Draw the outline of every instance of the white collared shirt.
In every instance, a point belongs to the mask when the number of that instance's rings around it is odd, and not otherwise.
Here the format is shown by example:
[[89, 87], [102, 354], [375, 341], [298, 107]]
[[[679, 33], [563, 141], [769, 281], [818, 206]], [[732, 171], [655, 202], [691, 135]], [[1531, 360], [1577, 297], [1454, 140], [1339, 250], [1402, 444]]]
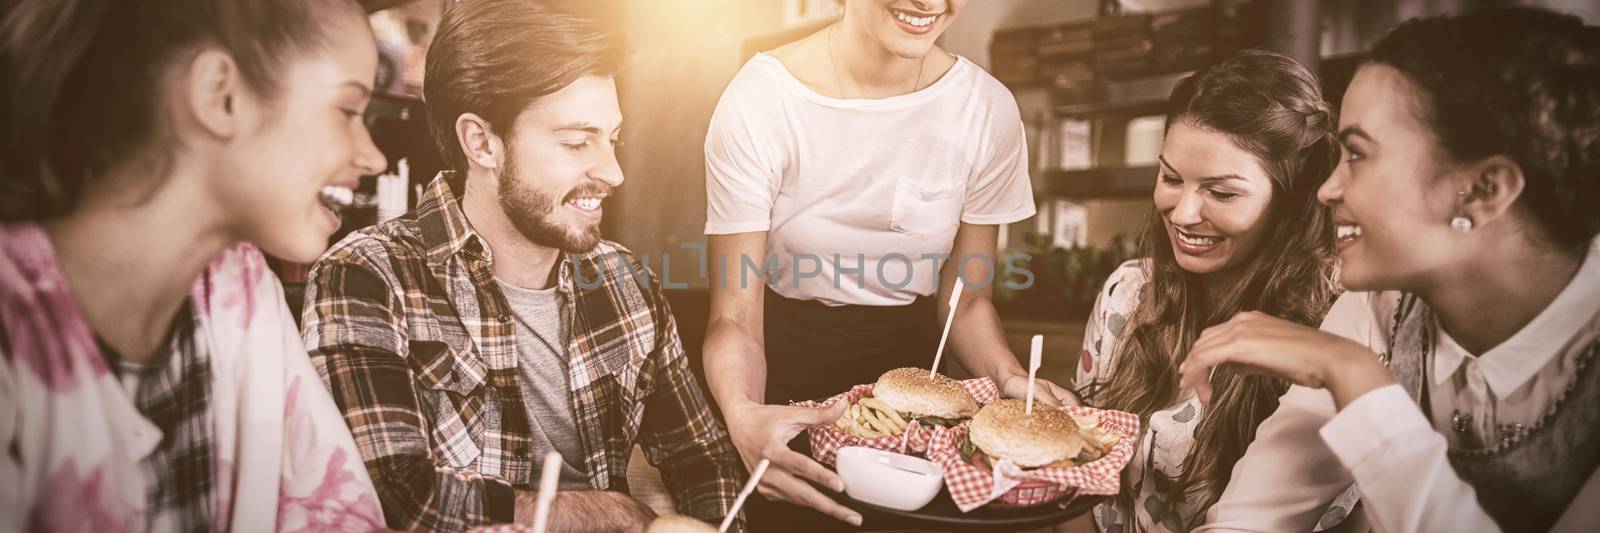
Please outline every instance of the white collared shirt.
[[1575, 278], [1543, 312], [1509, 339], [1477, 357], [1462, 347], [1434, 322], [1433, 329], [1438, 332], [1435, 351], [1427, 372], [1431, 415], [1435, 427], [1454, 448], [1480, 448], [1488, 446], [1500, 438], [1502, 429], [1520, 424], [1527, 428], [1543, 416], [1551, 403], [1575, 378], [1572, 370], [1582, 349], [1566, 349], [1577, 339], [1579, 331], [1600, 311], [1600, 267], [1591, 255]]
[[[1294, 386], [1281, 398], [1279, 409], [1258, 427], [1257, 438], [1235, 467], [1232, 480], [1199, 531], [1310, 531], [1321, 511], [1353, 482], [1359, 487], [1369, 521], [1377, 531], [1495, 531], [1499, 529], [1479, 505], [1472, 487], [1458, 477], [1445, 454], [1452, 442], [1472, 447], [1499, 434], [1499, 425], [1533, 424], [1575, 377], [1574, 360], [1600, 333], [1600, 247], [1593, 247], [1575, 277], [1547, 308], [1509, 339], [1479, 356], [1470, 354], [1433, 323], [1438, 341], [1426, 373], [1432, 424], [1400, 385], [1391, 385], [1367, 393], [1338, 412], [1328, 391]], [[1321, 329], [1361, 342], [1376, 351], [1386, 350], [1397, 293], [1346, 293], [1334, 304]], [[1461, 432], [1451, 427], [1457, 413], [1471, 417]]]

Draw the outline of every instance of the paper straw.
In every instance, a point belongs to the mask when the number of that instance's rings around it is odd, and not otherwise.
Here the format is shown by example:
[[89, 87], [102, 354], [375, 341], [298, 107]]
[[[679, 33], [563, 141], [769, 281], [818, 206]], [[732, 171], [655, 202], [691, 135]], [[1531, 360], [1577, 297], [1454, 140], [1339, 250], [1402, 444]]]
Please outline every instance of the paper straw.
[[533, 528], [534, 533], [545, 533], [547, 525], [550, 508], [554, 498], [556, 497], [560, 471], [562, 463], [562, 457], [559, 452], [551, 451], [545, 458], [540, 479], [539, 489], [536, 502], [536, 509]]
[[963, 279], [958, 273], [950, 299], [949, 311], [947, 318], [932, 367], [930, 370], [929, 380], [934, 379], [940, 367], [940, 363], [942, 359], [942, 353], [946, 344], [964, 285]]
[[1041, 362], [1043, 335], [1034, 335], [1031, 339], [1030, 359], [1026, 397], [1026, 401], [1025, 414], [1031, 417], [1031, 413], [1034, 401], [1034, 391], [1036, 383], [1036, 374]]
[[720, 533], [726, 533], [731, 525], [738, 512], [746, 500], [757, 487], [761, 478], [769, 467], [770, 463], [769, 459], [762, 459], [753, 472], [751, 476], [737, 497], [729, 511], [721, 523], [718, 529]]

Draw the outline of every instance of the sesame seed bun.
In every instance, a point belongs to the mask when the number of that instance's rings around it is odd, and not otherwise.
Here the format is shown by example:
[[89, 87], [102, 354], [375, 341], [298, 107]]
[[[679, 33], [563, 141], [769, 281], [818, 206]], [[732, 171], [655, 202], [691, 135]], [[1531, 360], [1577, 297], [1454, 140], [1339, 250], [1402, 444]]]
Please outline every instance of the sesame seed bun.
[[658, 518], [650, 523], [646, 533], [714, 533], [718, 531], [715, 527], [693, 518], [679, 515], [666, 515]]
[[996, 460], [1009, 459], [1022, 468], [1034, 468], [1053, 464], [1078, 456], [1085, 444], [1072, 417], [1060, 409], [1036, 402], [1031, 416], [1026, 413], [1025, 399], [1006, 399], [985, 406], [973, 417], [969, 438], [978, 449]]
[[949, 419], [968, 418], [978, 412], [978, 405], [970, 393], [955, 380], [943, 375], [937, 375], [930, 380], [928, 370], [916, 368], [898, 368], [883, 374], [873, 388], [873, 396], [888, 404], [897, 411], [913, 418], [921, 416], [932, 416]]

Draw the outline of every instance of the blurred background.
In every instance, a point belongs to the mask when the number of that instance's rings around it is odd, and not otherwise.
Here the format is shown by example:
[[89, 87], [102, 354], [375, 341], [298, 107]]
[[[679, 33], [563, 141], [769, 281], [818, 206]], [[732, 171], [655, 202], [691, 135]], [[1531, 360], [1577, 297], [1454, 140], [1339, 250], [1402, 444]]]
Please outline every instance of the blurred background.
[[[1039, 215], [1002, 231], [1002, 249], [1029, 254], [1035, 285], [1024, 291], [1000, 291], [998, 303], [1016, 352], [1024, 353], [1027, 336], [1045, 332], [1049, 356], [1041, 375], [1069, 383], [1081, 339], [1082, 321], [1103, 278], [1128, 256], [1150, 203], [1167, 96], [1174, 83], [1197, 68], [1243, 47], [1262, 47], [1286, 53], [1320, 73], [1329, 99], [1336, 107], [1345, 84], [1370, 44], [1403, 19], [1509, 4], [1537, 5], [1600, 21], [1600, 1], [1585, 0], [970, 0], [941, 41], [942, 46], [988, 70], [1015, 92], [1028, 132], [1033, 183]], [[819, 30], [839, 17], [839, 0], [588, 0], [569, 3], [625, 33], [632, 55], [617, 81], [626, 122], [621, 158], [627, 181], [607, 203], [604, 234], [639, 253], [666, 282], [686, 347], [697, 358], [706, 318], [707, 283], [698, 270], [705, 211], [703, 144], [710, 115], [725, 85], [749, 57]], [[340, 234], [401, 214], [414, 203], [417, 189], [443, 167], [428, 132], [420, 96], [426, 50], [447, 0], [363, 0], [381, 47], [379, 92], [367, 114], [374, 138], [392, 165], [383, 177], [366, 177]], [[305, 274], [302, 265], [279, 265], [294, 306]]]

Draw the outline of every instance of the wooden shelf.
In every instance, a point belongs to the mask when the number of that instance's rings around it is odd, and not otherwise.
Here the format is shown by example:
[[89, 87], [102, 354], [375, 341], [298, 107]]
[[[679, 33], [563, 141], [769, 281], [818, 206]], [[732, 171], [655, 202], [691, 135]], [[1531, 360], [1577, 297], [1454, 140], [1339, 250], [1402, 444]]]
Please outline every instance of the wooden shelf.
[[1153, 166], [1141, 166], [1137, 167], [1102, 167], [1079, 170], [1050, 170], [1045, 173], [1045, 190], [1048, 194], [1059, 197], [1085, 199], [1120, 199], [1149, 198], [1153, 191], [1157, 168]]
[[1166, 115], [1170, 96], [1177, 85], [1185, 78], [1192, 75], [1195, 71], [1176, 71], [1155, 74], [1142, 78], [1116, 81], [1108, 80], [1103, 82], [1102, 94], [1107, 96], [1106, 100], [1089, 103], [1057, 105], [1052, 110], [1057, 117], [1088, 119], [1108, 117], [1115, 118], [1131, 118], [1150, 115]]
[[1131, 117], [1137, 117], [1151, 115], [1163, 115], [1167, 112], [1168, 101], [1164, 99], [1150, 99], [1126, 102], [1104, 102], [1077, 104], [1071, 104], [1055, 106], [1052, 110], [1057, 117], [1076, 119], [1091, 119], [1111, 115]]

